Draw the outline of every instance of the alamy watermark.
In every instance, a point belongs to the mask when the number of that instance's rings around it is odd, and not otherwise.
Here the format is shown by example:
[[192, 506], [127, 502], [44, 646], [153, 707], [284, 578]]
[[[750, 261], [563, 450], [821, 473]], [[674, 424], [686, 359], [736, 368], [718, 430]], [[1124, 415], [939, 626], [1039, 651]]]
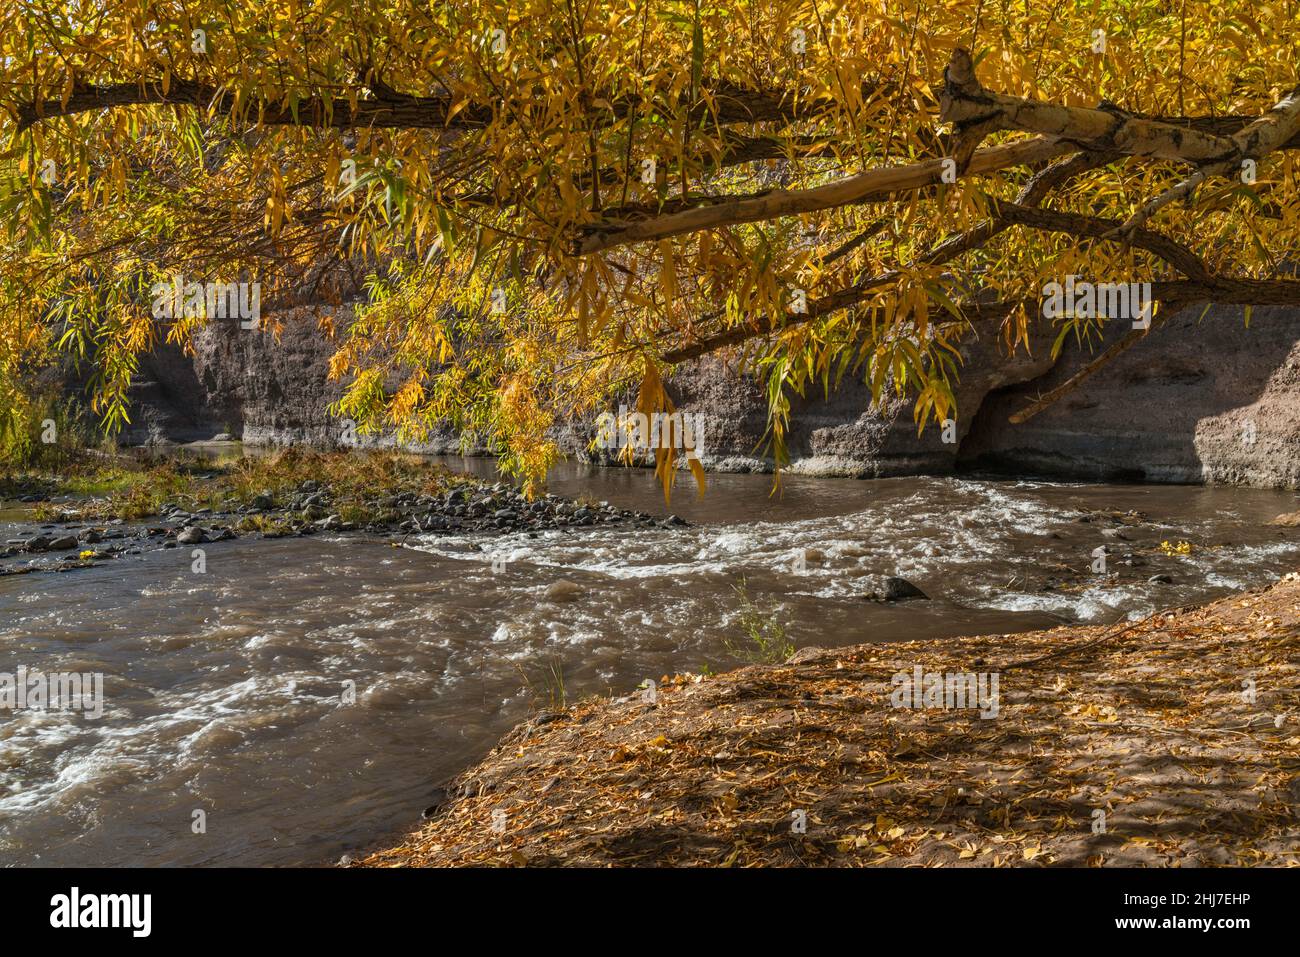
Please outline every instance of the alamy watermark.
[[599, 447], [607, 449], [621, 449], [630, 447], [639, 450], [668, 449], [684, 449], [689, 460], [698, 460], [703, 443], [704, 417], [702, 413], [656, 412], [649, 414], [638, 412], [629, 413], [625, 405], [620, 405], [618, 414], [603, 412], [596, 420], [596, 442]]
[[1103, 283], [1080, 281], [1078, 275], [1068, 275], [1063, 283], [1052, 281], [1043, 286], [1042, 314], [1045, 319], [1056, 319], [1070, 317], [1120, 319], [1132, 320], [1134, 329], [1149, 329], [1154, 310], [1151, 284], [1147, 282]]
[[139, 893], [105, 894], [83, 893], [74, 885], [67, 894], [56, 894], [51, 899], [50, 927], [58, 929], [99, 928], [119, 928], [130, 929], [134, 938], [150, 937], [152, 895]]
[[242, 329], [257, 329], [260, 322], [261, 287], [259, 282], [222, 283], [218, 282], [186, 282], [183, 276], [177, 274], [172, 281], [155, 283], [151, 292], [153, 299], [151, 312], [154, 319], [206, 318], [219, 319], [239, 318]]
[[103, 691], [104, 675], [100, 673], [47, 673], [29, 670], [26, 666], [19, 666], [14, 673], [0, 672], [0, 710], [83, 711], [89, 719], [103, 716]]
[[892, 676], [891, 683], [894, 688], [890, 696], [892, 707], [899, 708], [947, 710], [966, 709], [978, 709], [981, 719], [995, 719], [999, 712], [999, 673], [941, 672], [927, 672], [918, 664], [911, 672], [901, 671]]

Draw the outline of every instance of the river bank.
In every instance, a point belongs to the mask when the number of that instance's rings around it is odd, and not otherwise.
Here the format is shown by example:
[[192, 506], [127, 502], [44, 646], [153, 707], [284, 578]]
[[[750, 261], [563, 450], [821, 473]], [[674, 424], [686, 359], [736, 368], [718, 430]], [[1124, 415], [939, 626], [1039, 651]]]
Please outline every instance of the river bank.
[[[512, 730], [482, 762], [455, 778], [421, 830], [359, 862], [374, 867], [486, 865], [925, 866], [1300, 866], [1300, 574], [1292, 573], [1271, 586], [1113, 626], [1071, 626], [1020, 634], [828, 649], [803, 648], [783, 665], [747, 667], [718, 676], [668, 675], [654, 689], [538, 715]], [[934, 701], [906, 691], [920, 668], [924, 674], [970, 674], [996, 678], [992, 708], [913, 707]]]
[[[7, 497], [22, 508], [6, 513], [16, 521], [0, 546], [0, 576], [91, 567], [99, 562], [160, 549], [196, 546], [250, 536], [262, 539], [354, 532], [397, 538], [436, 533], [498, 535], [522, 531], [535, 536], [543, 531], [616, 523], [657, 524], [652, 517], [591, 500], [568, 500], [550, 493], [529, 497], [510, 484], [484, 481], [412, 455], [383, 451], [327, 453], [294, 448], [217, 463], [200, 460], [169, 459], [143, 465], [124, 458], [82, 462], [66, 474], [44, 473], [0, 482], [0, 506]], [[686, 524], [672, 515], [662, 524]]]

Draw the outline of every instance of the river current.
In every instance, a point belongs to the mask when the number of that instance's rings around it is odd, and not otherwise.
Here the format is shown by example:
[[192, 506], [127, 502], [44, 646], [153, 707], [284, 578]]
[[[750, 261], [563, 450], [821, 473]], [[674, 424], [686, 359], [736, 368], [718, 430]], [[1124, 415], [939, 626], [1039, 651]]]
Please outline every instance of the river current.
[[[319, 865], [363, 850], [416, 824], [438, 785], [478, 759], [514, 724], [560, 698], [628, 692], [647, 677], [736, 666], [742, 605], [734, 587], [742, 580], [755, 608], [783, 625], [795, 646], [828, 646], [1033, 629], [1069, 621], [1110, 622], [1260, 584], [1300, 566], [1300, 534], [1265, 523], [1299, 507], [1295, 493], [1225, 488], [1095, 485], [937, 478], [864, 481], [786, 478], [777, 494], [765, 475], [713, 475], [703, 501], [686, 481], [667, 507], [651, 473], [565, 465], [553, 476], [551, 491], [688, 520], [689, 527], [583, 528], [535, 535], [413, 537], [398, 543], [351, 534], [208, 544], [206, 573], [194, 573], [187, 550], [153, 551], [70, 572], [0, 577], [0, 669], [103, 674], [104, 715], [34, 709], [0, 711], [0, 863], [7, 865]], [[901, 575], [922, 588], [932, 600], [885, 604], [863, 598], [872, 575]], [[35, 529], [30, 517], [10, 508], [0, 521], [3, 539]], [[1080, 518], [1096, 512], [1142, 513], [1146, 521], [1121, 524]], [[1108, 575], [1093, 574], [1094, 549], [1108, 546]], [[490, 462], [452, 459], [447, 464], [489, 475]], [[1190, 554], [1161, 552], [1165, 542], [1189, 542]], [[568, 601], [546, 596], [562, 580]]]

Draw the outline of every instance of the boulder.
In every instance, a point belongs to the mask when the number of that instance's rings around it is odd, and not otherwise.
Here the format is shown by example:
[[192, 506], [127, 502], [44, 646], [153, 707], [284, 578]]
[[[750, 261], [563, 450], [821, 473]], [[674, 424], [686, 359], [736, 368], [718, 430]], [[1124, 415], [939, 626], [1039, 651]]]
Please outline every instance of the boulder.
[[866, 596], [869, 600], [885, 602], [892, 602], [916, 599], [928, 600], [929, 596], [923, 592], [920, 588], [903, 578], [895, 576], [887, 576], [879, 581], [874, 590]]
[[197, 526], [190, 526], [183, 529], [177, 536], [176, 540], [178, 544], [185, 545], [200, 544], [206, 540], [206, 534], [204, 530]]

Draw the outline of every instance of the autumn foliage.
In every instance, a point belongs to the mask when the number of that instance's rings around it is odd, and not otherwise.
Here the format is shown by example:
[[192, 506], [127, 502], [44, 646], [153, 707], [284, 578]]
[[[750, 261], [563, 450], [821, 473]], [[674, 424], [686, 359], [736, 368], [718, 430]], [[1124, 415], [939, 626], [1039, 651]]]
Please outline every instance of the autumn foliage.
[[[1159, 334], [1162, 313], [1198, 303], [1300, 302], [1291, 271], [1300, 234], [1295, 151], [1300, 145], [1300, 6], [1293, 0], [975, 0], [961, 3], [902, 0], [543, 0], [424, 2], [413, 0], [26, 0], [0, 14], [0, 401], [12, 405], [25, 370], [52, 348], [80, 356], [95, 369], [96, 408], [111, 428], [130, 415], [125, 394], [142, 353], [165, 339], [184, 344], [205, 316], [160, 322], [150, 314], [150, 288], [175, 277], [261, 283], [265, 335], [290, 306], [312, 307], [339, 337], [331, 372], [350, 384], [336, 413], [413, 437], [438, 420], [487, 436], [515, 471], [540, 478], [557, 455], [546, 431], [558, 418], [594, 416], [617, 391], [635, 389], [646, 411], [670, 405], [663, 379], [674, 364], [718, 352], [765, 380], [777, 460], [791, 396], [850, 377], [914, 395], [918, 425], [951, 415], [962, 338], [1000, 335], [1007, 349], [1023, 348], [1045, 284], [1071, 274], [1153, 283], [1157, 320], [1133, 341]], [[1095, 341], [1103, 318], [1062, 317], [1057, 344]], [[665, 480], [678, 464], [669, 450], [659, 460]], [[343, 303], [356, 304], [354, 322], [337, 321]]]

